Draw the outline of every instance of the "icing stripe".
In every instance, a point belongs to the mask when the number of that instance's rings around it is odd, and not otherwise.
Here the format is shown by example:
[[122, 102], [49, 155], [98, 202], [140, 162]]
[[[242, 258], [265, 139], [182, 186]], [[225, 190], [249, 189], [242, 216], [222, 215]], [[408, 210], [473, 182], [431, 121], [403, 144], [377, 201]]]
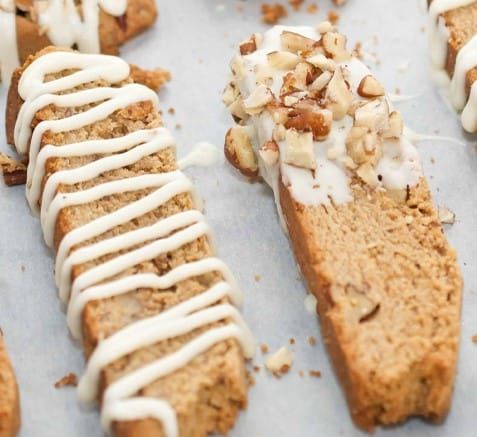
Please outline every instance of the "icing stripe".
[[[32, 209], [39, 212], [45, 240], [49, 246], [53, 246], [58, 215], [63, 208], [84, 205], [118, 194], [142, 190], [150, 190], [143, 197], [67, 232], [59, 244], [55, 264], [55, 277], [61, 298], [67, 305], [68, 324], [74, 338], [81, 338], [81, 317], [86, 304], [94, 300], [112, 298], [140, 289], [148, 288], [160, 293], [188, 279], [213, 272], [219, 273], [223, 279], [206, 290], [155, 316], [140, 320], [121, 329], [99, 343], [89, 360], [78, 390], [81, 400], [94, 401], [99, 390], [98, 380], [101, 369], [118, 359], [142, 348], [221, 322], [221, 326], [207, 329], [173, 353], [121, 377], [105, 390], [102, 405], [102, 422], [107, 429], [113, 420], [134, 420], [151, 417], [160, 420], [168, 437], [178, 435], [177, 417], [170, 404], [160, 399], [134, 396], [138, 391], [150, 383], [179, 369], [217, 343], [232, 338], [240, 343], [247, 358], [253, 353], [254, 343], [251, 334], [237, 310], [227, 301], [239, 306], [242, 298], [233, 275], [225, 264], [213, 256], [180, 265], [161, 275], [149, 273], [120, 275], [130, 268], [175, 250], [202, 237], [213, 240], [201, 211], [194, 209], [175, 213], [150, 225], [94, 242], [90, 240], [155, 210], [181, 193], [190, 193], [195, 208], [201, 208], [191, 183], [181, 171], [147, 174], [104, 182], [71, 192], [57, 192], [60, 186], [87, 183], [107, 172], [127, 167], [166, 148], [175, 149], [175, 143], [169, 132], [163, 128], [138, 131], [112, 139], [86, 141], [60, 146], [42, 145], [45, 132], [66, 133], [99, 122], [115, 112], [137, 102], [150, 101], [157, 107], [157, 96], [141, 85], [130, 84], [119, 87], [102, 87], [56, 94], [101, 78], [113, 84], [126, 80], [129, 69], [118, 63], [119, 71], [109, 68], [107, 57], [67, 53], [67, 68], [56, 52], [41, 57], [27, 68], [22, 76], [20, 93], [25, 101], [15, 127], [16, 146], [20, 152], [29, 154], [27, 197]], [[42, 121], [31, 131], [30, 127], [37, 111], [48, 105], [64, 108], [76, 108], [94, 104], [82, 112], [61, 119]], [[98, 159], [76, 167], [55, 172], [44, 181], [47, 161], [52, 158], [77, 158], [99, 154]], [[45, 76], [66, 69], [78, 70], [69, 76], [44, 83]], [[95, 260], [95, 265], [79, 274], [72, 283], [72, 268]], [[100, 258], [118, 253], [115, 257], [99, 262]]]

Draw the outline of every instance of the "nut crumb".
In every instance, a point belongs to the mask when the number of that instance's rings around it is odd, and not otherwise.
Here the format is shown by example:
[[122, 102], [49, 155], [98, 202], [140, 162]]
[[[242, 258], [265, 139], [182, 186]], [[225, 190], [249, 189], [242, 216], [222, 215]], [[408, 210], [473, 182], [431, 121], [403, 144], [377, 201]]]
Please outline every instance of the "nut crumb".
[[310, 370], [309, 372], [309, 376], [312, 377], [320, 378], [321, 376], [321, 371], [314, 370]]
[[477, 343], [477, 334], [472, 337], [472, 341], [473, 343]]
[[167, 112], [172, 115], [176, 114], [175, 113], [175, 109], [172, 107], [170, 107]]
[[282, 18], [286, 17], [288, 14], [284, 6], [278, 3], [273, 4], [263, 3], [261, 6], [262, 20], [264, 23], [273, 25], [277, 23]]
[[261, 280], [261, 275], [257, 274], [255, 276], [254, 274], [254, 279], [257, 283], [258, 282]]
[[275, 376], [279, 377], [281, 375], [288, 373], [292, 365], [292, 357], [290, 352], [286, 346], [283, 346], [275, 352], [275, 353], [268, 357], [265, 364], [267, 369]]
[[341, 6], [346, 3], [347, 0], [333, 0], [333, 3], [337, 6]]
[[253, 367], [253, 371], [256, 373], [259, 373], [261, 369], [262, 368], [258, 365], [254, 365]]
[[26, 268], [24, 264], [22, 264], [21, 267], [21, 272], [25, 272], [26, 270]]
[[302, 379], [304, 376], [304, 371], [302, 370], [299, 371], [299, 375]]
[[432, 156], [431, 156], [430, 161], [433, 165], [434, 164], [436, 163], [436, 159]]
[[339, 21], [340, 17], [339, 13], [335, 12], [337, 11], [330, 10], [327, 15], [329, 23], [335, 24]]
[[314, 346], [317, 344], [317, 339], [313, 336], [309, 336], [307, 339], [307, 340], [309, 344], [309, 345]]
[[135, 82], [139, 83], [146, 86], [154, 91], [159, 91], [161, 87], [171, 80], [171, 74], [169, 71], [159, 68], [152, 70], [146, 70], [139, 67], [135, 65], [131, 64], [131, 75]]
[[55, 389], [61, 388], [67, 386], [77, 386], [77, 378], [76, 374], [72, 373], [68, 373], [68, 374], [64, 376], [54, 384]]
[[265, 344], [261, 344], [260, 347], [261, 353], [264, 354], [265, 354], [269, 352], [269, 348], [268, 345]]
[[294, 345], [296, 342], [294, 338], [290, 338], [289, 341], [290, 345]]
[[310, 14], [314, 14], [318, 12], [318, 7], [316, 3], [311, 3], [307, 8], [307, 12]]
[[455, 215], [450, 209], [443, 207], [438, 207], [438, 214], [441, 224], [453, 224], [455, 221]]
[[288, 2], [292, 8], [296, 11], [298, 11], [301, 7], [304, 2], [304, 0], [288, 0]]
[[175, 128], [179, 130], [180, 129], [182, 128], [182, 125], [179, 123], [178, 122], [175, 126]]

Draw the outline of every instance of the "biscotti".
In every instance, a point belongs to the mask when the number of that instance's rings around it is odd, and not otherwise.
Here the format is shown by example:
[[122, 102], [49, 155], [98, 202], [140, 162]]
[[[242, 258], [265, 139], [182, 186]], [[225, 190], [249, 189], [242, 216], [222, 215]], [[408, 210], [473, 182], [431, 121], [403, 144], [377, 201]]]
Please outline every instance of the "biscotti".
[[477, 132], [477, 89], [475, 85], [477, 78], [477, 0], [434, 0], [429, 2], [429, 14], [430, 18], [429, 31], [432, 63], [436, 73], [439, 83], [449, 88], [449, 96], [452, 104], [461, 115], [462, 125], [467, 132]]
[[2, 31], [2, 39], [0, 39], [0, 64], [1, 82], [8, 83], [14, 69], [27, 60], [28, 56], [50, 45], [76, 48], [82, 52], [95, 53], [117, 54], [119, 46], [152, 25], [158, 15], [155, 0], [95, 0], [91, 1], [55, 0], [38, 1], [28, 0], [0, 0], [0, 27]]
[[0, 333], [0, 437], [12, 437], [16, 435], [20, 426], [20, 416], [19, 397], [17, 384], [14, 372], [6, 351], [1, 330]]
[[235, 306], [242, 299], [235, 280], [227, 266], [215, 256], [209, 229], [200, 210], [200, 203], [190, 182], [178, 167], [175, 157], [175, 143], [169, 132], [161, 126], [156, 93], [131, 81], [129, 65], [116, 57], [44, 49], [14, 73], [8, 101], [7, 130], [19, 153], [29, 155], [27, 174], [27, 197], [31, 207], [40, 217], [46, 243], [56, 251], [55, 275], [61, 299], [67, 304], [68, 325], [74, 337], [82, 341], [88, 362], [86, 372], [79, 381], [78, 394], [86, 402], [98, 400], [101, 404], [103, 426], [118, 436], [202, 436], [213, 432], [226, 433], [233, 425], [239, 411], [247, 402], [247, 381], [243, 358], [253, 354], [253, 339]]
[[226, 134], [225, 151], [230, 162], [248, 177], [261, 177], [272, 187], [283, 224], [289, 234], [298, 264], [310, 290], [316, 297], [322, 335], [347, 398], [352, 417], [357, 425], [369, 431], [379, 424], [394, 424], [416, 415], [438, 422], [444, 418], [451, 404], [459, 339], [462, 281], [455, 254], [446, 241], [414, 146], [404, 133], [403, 120], [386, 96], [384, 88], [363, 64], [346, 49], [346, 37], [325, 21], [316, 28], [276, 26], [263, 35], [255, 34], [240, 45], [240, 53], [231, 62], [232, 80], [222, 96], [237, 124]]

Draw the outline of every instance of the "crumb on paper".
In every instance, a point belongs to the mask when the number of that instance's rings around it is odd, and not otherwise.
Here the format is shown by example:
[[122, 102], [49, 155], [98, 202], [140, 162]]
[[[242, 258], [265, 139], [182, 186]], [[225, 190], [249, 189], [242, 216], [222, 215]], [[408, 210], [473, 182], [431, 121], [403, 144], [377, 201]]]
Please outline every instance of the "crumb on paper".
[[170, 72], [166, 70], [161, 68], [157, 68], [153, 70], [146, 70], [139, 67], [133, 64], [130, 65], [131, 71], [131, 76], [134, 80], [136, 82], [146, 86], [154, 91], [159, 91], [164, 84], [170, 81], [172, 77]]
[[363, 46], [361, 41], [357, 41], [353, 49], [353, 52], [354, 56], [361, 60], [363, 60], [364, 56]]
[[337, 6], [341, 6], [346, 3], [347, 0], [333, 0], [333, 3]]
[[301, 7], [304, 2], [304, 0], [288, 0], [288, 2], [292, 8], [296, 11], [300, 10]]
[[333, 24], [335, 24], [339, 21], [340, 17], [339, 13], [333, 10], [330, 10], [327, 15], [328, 21]]
[[307, 12], [310, 14], [316, 14], [318, 11], [318, 7], [316, 3], [311, 3], [307, 8]]
[[431, 156], [430, 159], [430, 161], [433, 165], [434, 163], [435, 165], [436, 161], [435, 157]]
[[438, 214], [441, 224], [453, 224], [455, 221], [455, 214], [449, 209], [445, 207], [438, 207]]
[[260, 347], [261, 353], [264, 354], [268, 353], [269, 352], [269, 348], [267, 344], [261, 344]]
[[307, 339], [308, 344], [312, 346], [315, 346], [317, 344], [317, 340], [316, 337], [312, 336], [309, 336]]
[[410, 60], [406, 60], [402, 62], [397, 66], [397, 70], [402, 73], [407, 71], [409, 68], [410, 64]]
[[253, 367], [253, 371], [256, 373], [259, 373], [261, 369], [262, 368], [258, 365], [254, 365]]
[[170, 107], [167, 112], [171, 115], [174, 115], [175, 113], [175, 109], [172, 107]]
[[273, 25], [277, 24], [280, 19], [285, 17], [288, 15], [287, 11], [284, 6], [278, 3], [270, 4], [264, 2], [261, 6], [262, 20], [264, 23]]
[[296, 342], [297, 341], [293, 338], [290, 338], [289, 341], [290, 345], [294, 345]]
[[292, 356], [289, 350], [286, 346], [283, 346], [274, 353], [268, 357], [265, 364], [267, 369], [275, 376], [279, 376], [288, 373], [292, 365]]
[[247, 371], [246, 374], [247, 381], [249, 386], [251, 387], [255, 385], [256, 383], [255, 377], [253, 375], [250, 371]]
[[77, 386], [77, 378], [76, 374], [72, 373], [68, 373], [68, 374], [64, 376], [54, 384], [54, 387], [58, 389], [67, 386]]
[[255, 276], [254, 274], [254, 279], [257, 283], [258, 282], [261, 280], [261, 275], [257, 274]]
[[304, 376], [304, 371], [302, 370], [299, 371], [299, 375], [302, 379]]
[[320, 378], [321, 376], [321, 371], [315, 370], [309, 370], [309, 376], [311, 377]]
[[26, 268], [24, 264], [22, 264], [21, 267], [21, 272], [25, 272], [26, 270]]
[[304, 304], [307, 311], [312, 314], [316, 314], [316, 308], [317, 302], [316, 297], [312, 294], [310, 293], [309, 292], [304, 301]]
[[472, 341], [473, 343], [477, 343], [477, 334], [472, 337]]
[[396, 87], [395, 89], [395, 93], [396, 95], [400, 95], [401, 93], [401, 92], [400, 88]]
[[13, 158], [5, 154], [0, 153], [0, 171], [2, 172], [4, 181], [7, 186], [22, 185], [26, 183], [26, 179], [27, 175], [26, 165], [20, 161]]
[[177, 123], [175, 126], [176, 129], [179, 130], [183, 127], [182, 126], [180, 123]]

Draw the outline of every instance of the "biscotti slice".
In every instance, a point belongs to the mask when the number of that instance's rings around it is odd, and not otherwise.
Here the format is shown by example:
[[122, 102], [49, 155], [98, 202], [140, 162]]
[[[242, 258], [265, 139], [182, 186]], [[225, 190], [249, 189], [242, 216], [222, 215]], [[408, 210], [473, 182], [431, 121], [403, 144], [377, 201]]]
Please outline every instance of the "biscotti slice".
[[477, 79], [477, 0], [431, 0], [429, 8], [429, 30], [432, 63], [440, 82], [449, 88], [449, 94], [451, 102], [457, 111], [461, 113], [462, 125], [467, 132], [477, 132], [477, 89], [474, 85]]
[[0, 42], [0, 65], [1, 81], [8, 84], [13, 70], [26, 60], [28, 56], [50, 45], [75, 48], [85, 53], [96, 53], [117, 54], [119, 46], [151, 26], [157, 17], [157, 8], [154, 0], [95, 0], [91, 1], [57, 0], [36, 1], [30, 0], [1, 0], [0, 5], [0, 27], [2, 31]]
[[12, 437], [16, 435], [20, 427], [20, 417], [19, 396], [17, 384], [14, 372], [6, 351], [2, 333], [0, 332], [0, 437]]
[[254, 349], [251, 335], [235, 306], [241, 299], [235, 280], [227, 266], [215, 256], [210, 233], [191, 183], [176, 165], [174, 138], [161, 126], [156, 93], [131, 81], [129, 65], [119, 58], [46, 49], [30, 59], [14, 76], [8, 100], [9, 120], [16, 119], [15, 124], [6, 126], [18, 152], [30, 154], [27, 175], [27, 198], [33, 210], [39, 213], [46, 243], [56, 251], [55, 275], [61, 298], [66, 304], [68, 323], [74, 337], [82, 340], [88, 362], [86, 372], [79, 382], [78, 393], [83, 402], [101, 402], [103, 426], [118, 436], [202, 436], [213, 432], [226, 433], [233, 425], [240, 409], [247, 405], [247, 384], [244, 357], [250, 357]]
[[237, 124], [226, 134], [225, 151], [231, 163], [248, 176], [260, 176], [273, 188], [279, 212], [292, 244], [298, 264], [310, 290], [316, 297], [323, 338], [347, 397], [351, 415], [357, 425], [369, 431], [378, 424], [394, 424], [416, 415], [435, 421], [443, 420], [450, 406], [457, 358], [462, 281], [455, 254], [446, 241], [414, 146], [405, 135], [401, 115], [392, 106], [383, 87], [364, 65], [347, 51], [345, 38], [327, 21], [315, 28], [276, 26], [263, 35], [255, 34], [240, 45], [240, 53], [231, 62], [232, 80], [224, 92], [224, 99]]

